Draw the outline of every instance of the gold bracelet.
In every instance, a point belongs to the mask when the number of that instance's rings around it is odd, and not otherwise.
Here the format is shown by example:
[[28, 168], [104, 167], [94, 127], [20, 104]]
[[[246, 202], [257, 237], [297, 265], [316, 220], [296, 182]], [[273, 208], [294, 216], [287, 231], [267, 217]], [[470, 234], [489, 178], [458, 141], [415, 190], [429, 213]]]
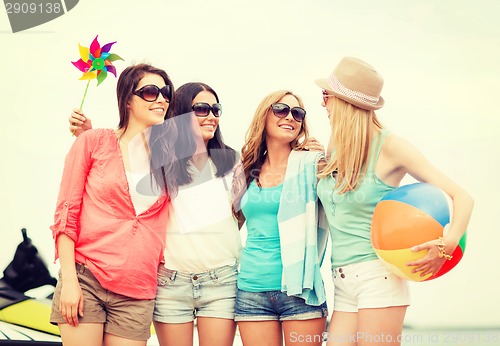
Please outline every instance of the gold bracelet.
[[439, 237], [438, 239], [440, 242], [437, 246], [439, 252], [438, 254], [439, 258], [444, 258], [447, 260], [451, 260], [453, 256], [451, 255], [446, 254], [445, 249], [446, 244], [444, 242], [443, 237]]

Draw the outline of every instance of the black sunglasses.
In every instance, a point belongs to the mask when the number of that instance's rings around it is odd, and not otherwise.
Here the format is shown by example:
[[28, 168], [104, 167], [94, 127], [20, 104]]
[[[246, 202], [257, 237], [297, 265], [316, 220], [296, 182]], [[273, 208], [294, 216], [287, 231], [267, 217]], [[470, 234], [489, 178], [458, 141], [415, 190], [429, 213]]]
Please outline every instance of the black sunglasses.
[[326, 104], [328, 100], [328, 97], [332, 97], [336, 95], [330, 94], [325, 90], [322, 90], [323, 103], [324, 102]]
[[151, 85], [146, 85], [139, 89], [132, 92], [134, 95], [138, 96], [144, 100], [148, 102], [152, 102], [156, 101], [160, 93], [161, 93], [166, 102], [170, 102], [172, 94], [172, 89], [170, 85], [167, 85], [161, 88], [160, 88], [155, 85], [149, 84]]
[[202, 102], [196, 102], [192, 107], [192, 109], [197, 117], [207, 117], [210, 112], [210, 110], [215, 117], [220, 117], [222, 113], [222, 107], [220, 103], [214, 103], [211, 107], [208, 103]]
[[292, 117], [293, 117], [295, 121], [299, 122], [303, 121], [306, 115], [306, 111], [302, 108], [297, 106], [297, 107], [290, 108], [287, 104], [281, 103], [276, 103], [271, 106], [273, 112], [275, 116], [279, 118], [283, 118], [287, 117], [290, 112], [292, 113]]

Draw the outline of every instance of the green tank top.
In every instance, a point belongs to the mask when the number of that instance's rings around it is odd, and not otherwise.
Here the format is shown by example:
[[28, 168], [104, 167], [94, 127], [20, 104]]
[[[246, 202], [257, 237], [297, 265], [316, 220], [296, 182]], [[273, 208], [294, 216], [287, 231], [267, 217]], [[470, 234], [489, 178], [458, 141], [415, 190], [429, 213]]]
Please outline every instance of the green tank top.
[[317, 191], [327, 216], [332, 242], [332, 251], [331, 260], [333, 268], [375, 259], [377, 258], [371, 243], [370, 234], [371, 222], [374, 209], [381, 198], [396, 187], [387, 185], [376, 176], [375, 170], [382, 144], [388, 133], [384, 128], [372, 141], [366, 174], [361, 183], [356, 189], [339, 195], [335, 190], [335, 180], [331, 175], [319, 181]]

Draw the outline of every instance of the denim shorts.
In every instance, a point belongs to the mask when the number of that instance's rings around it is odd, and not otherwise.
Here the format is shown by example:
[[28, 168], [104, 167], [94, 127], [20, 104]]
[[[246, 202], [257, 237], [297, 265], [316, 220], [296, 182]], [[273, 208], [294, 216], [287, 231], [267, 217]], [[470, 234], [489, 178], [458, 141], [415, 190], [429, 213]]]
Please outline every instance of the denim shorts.
[[[82, 264], [76, 264], [76, 270], [78, 279], [84, 298], [84, 316], [79, 316], [79, 323], [93, 323], [104, 324], [104, 332], [128, 339], [137, 340], [147, 340], [150, 336], [154, 303], [154, 299], [144, 300], [136, 299], [114, 293], [102, 287], [101, 285], [88, 268]], [[61, 271], [59, 271], [59, 279], [53, 297], [50, 321], [53, 324], [62, 324], [67, 323], [63, 316], [59, 311], [59, 304], [62, 286]]]
[[356, 263], [333, 269], [333, 279], [335, 288], [334, 293], [334, 311], [356, 312], [360, 309], [371, 308], [381, 308], [397, 306], [406, 306], [410, 305], [410, 298], [408, 285], [407, 281], [390, 272], [380, 260], [378, 259]]
[[238, 289], [236, 297], [235, 312], [235, 321], [276, 321], [299, 320], [306, 320], [327, 317], [328, 314], [326, 302], [318, 306], [307, 305], [304, 299], [293, 296], [289, 296], [281, 291], [253, 292], [243, 291]]
[[227, 319], [234, 319], [234, 308], [236, 293], [237, 273], [237, 264], [236, 260], [234, 265], [225, 266], [209, 271], [201, 273], [190, 273], [177, 271], [168, 269], [161, 265], [158, 272], [158, 283], [156, 299], [153, 317], [154, 321], [165, 323], [185, 323], [193, 321], [197, 317], [207, 317]]

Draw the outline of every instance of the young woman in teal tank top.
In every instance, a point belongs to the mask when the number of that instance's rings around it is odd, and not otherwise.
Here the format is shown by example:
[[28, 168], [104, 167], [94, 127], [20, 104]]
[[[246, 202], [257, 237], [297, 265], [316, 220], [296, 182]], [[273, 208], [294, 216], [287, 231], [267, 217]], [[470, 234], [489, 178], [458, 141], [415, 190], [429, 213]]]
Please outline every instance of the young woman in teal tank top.
[[[298, 219], [304, 214], [300, 209], [316, 205], [316, 187], [317, 183], [316, 160], [307, 161], [306, 170], [311, 177], [310, 184], [300, 184], [300, 191], [309, 191], [312, 199], [302, 200], [299, 195], [294, 195], [291, 186], [299, 186], [291, 177], [302, 177], [306, 174], [294, 162], [310, 155], [320, 158], [323, 154], [297, 150], [304, 149], [304, 143], [308, 138], [308, 128], [301, 99], [289, 91], [277, 91], [264, 98], [258, 107], [248, 131], [242, 151], [241, 167], [242, 187], [235, 202], [235, 212], [241, 222], [246, 220], [247, 238], [241, 257], [235, 308], [235, 317], [244, 346], [281, 346], [284, 338], [286, 346], [303, 345], [302, 339], [312, 340], [306, 345], [321, 346], [327, 318], [326, 297], [318, 265], [307, 260], [295, 261], [297, 253], [311, 253], [311, 248], [297, 241], [307, 230]], [[314, 299], [309, 299], [312, 288], [302, 286], [305, 280], [297, 278], [304, 273], [314, 275], [317, 279], [314, 285]], [[292, 282], [301, 281], [302, 293], [289, 292]], [[288, 260], [292, 252], [294, 258], [292, 269]], [[284, 214], [293, 214], [294, 218], [279, 218]], [[314, 141], [308, 144], [308, 149], [315, 149]], [[290, 220], [293, 220], [294, 228], [289, 232]], [[313, 257], [318, 257], [313, 245]], [[317, 229], [313, 225], [314, 231], [316, 237]]]
[[[377, 203], [385, 194], [398, 186], [406, 173], [419, 181], [436, 185], [453, 199], [453, 217], [449, 231], [444, 238], [446, 255], [452, 253], [466, 229], [473, 207], [473, 201], [470, 195], [427, 161], [415, 147], [401, 138], [387, 133], [378, 120], [374, 111], [384, 106], [384, 100], [380, 95], [384, 80], [373, 67], [356, 58], [347, 57], [342, 59], [328, 78], [315, 81], [323, 90], [323, 105], [327, 111], [331, 126], [331, 133], [327, 154], [331, 156], [319, 175], [318, 195], [326, 211], [332, 239], [332, 267], [335, 286], [334, 301], [334, 310], [329, 328], [327, 345], [372, 345], [375, 339], [377, 345], [400, 345], [403, 322], [409, 300], [406, 281], [388, 271], [374, 253], [370, 240], [370, 229], [373, 212]], [[423, 259], [407, 264], [423, 275], [438, 272], [446, 259], [439, 256], [440, 240], [436, 239], [414, 247], [412, 251], [429, 250]]]

